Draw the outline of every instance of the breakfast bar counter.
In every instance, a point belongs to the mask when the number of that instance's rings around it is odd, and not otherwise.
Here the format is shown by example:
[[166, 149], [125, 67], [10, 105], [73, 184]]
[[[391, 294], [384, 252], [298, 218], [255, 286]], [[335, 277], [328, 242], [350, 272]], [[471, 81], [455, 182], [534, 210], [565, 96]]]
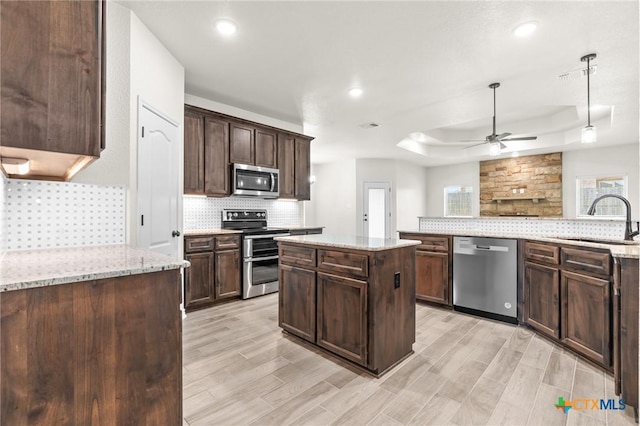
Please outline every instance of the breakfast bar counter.
[[355, 237], [323, 234], [292, 237], [276, 237], [279, 244], [279, 324], [285, 333], [308, 343], [344, 360], [377, 377], [388, 371], [412, 353], [412, 346], [415, 341], [415, 250], [420, 241]]

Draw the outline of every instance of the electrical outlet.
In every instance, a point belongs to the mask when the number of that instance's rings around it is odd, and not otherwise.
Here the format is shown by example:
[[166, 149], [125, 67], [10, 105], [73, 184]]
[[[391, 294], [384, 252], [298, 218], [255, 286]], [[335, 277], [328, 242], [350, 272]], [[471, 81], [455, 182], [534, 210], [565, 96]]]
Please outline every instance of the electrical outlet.
[[400, 286], [400, 272], [396, 272], [394, 275], [394, 288], [399, 288]]

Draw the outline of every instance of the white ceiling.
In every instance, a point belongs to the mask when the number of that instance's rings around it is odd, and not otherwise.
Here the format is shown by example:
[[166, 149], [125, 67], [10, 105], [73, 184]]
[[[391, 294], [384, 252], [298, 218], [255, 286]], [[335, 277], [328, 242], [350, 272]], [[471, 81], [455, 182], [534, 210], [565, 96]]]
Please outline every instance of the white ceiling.
[[[639, 111], [639, 13], [637, 1], [350, 1], [339, 2], [319, 1], [220, 1], [119, 1], [132, 10], [185, 67], [187, 93], [302, 125], [306, 134], [316, 137], [312, 145], [312, 162], [318, 163], [350, 158], [387, 158], [402, 159], [429, 166], [488, 158], [488, 145], [465, 149], [456, 142], [461, 139], [482, 139], [491, 133], [492, 93], [487, 84], [500, 81], [497, 91], [497, 133], [510, 132], [515, 136], [538, 135], [537, 142], [509, 142], [507, 151], [519, 150], [521, 155], [592, 147], [579, 144], [580, 128], [586, 125], [586, 78], [577, 75], [561, 81], [559, 74], [585, 67], [579, 58], [588, 53], [597, 53], [597, 73], [591, 77], [592, 120], [598, 126], [598, 146], [638, 143]], [[229, 18], [238, 24], [238, 32], [231, 38], [221, 37], [212, 26], [218, 18]], [[537, 20], [539, 29], [528, 39], [517, 39], [511, 32], [518, 23]], [[411, 132], [421, 131], [429, 136], [427, 143], [412, 142], [406, 139]], [[352, 100], [346, 92], [355, 85], [363, 88], [364, 95]], [[378, 122], [380, 127], [365, 130], [360, 124]], [[412, 151], [396, 146], [401, 142]]]

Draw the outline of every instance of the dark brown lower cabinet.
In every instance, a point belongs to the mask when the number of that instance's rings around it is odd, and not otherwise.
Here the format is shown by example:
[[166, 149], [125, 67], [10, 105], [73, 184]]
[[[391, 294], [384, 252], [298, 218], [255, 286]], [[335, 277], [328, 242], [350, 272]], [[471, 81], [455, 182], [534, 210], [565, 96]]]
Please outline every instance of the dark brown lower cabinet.
[[186, 254], [185, 258], [191, 263], [191, 267], [185, 272], [185, 307], [191, 308], [200, 305], [209, 304], [215, 301], [215, 295], [213, 286], [214, 258], [213, 252], [198, 253]]
[[215, 298], [218, 300], [226, 298], [236, 297], [240, 295], [240, 254], [239, 250], [232, 250], [228, 251], [215, 251]]
[[318, 272], [317, 281], [317, 341], [318, 345], [359, 364], [366, 364], [367, 358], [367, 302], [366, 293], [367, 283], [362, 281]]
[[638, 379], [639, 333], [638, 323], [639, 319], [639, 308], [638, 304], [640, 273], [638, 259], [623, 258], [616, 261], [614, 272], [614, 287], [615, 291], [614, 300], [614, 376], [616, 394], [624, 398], [627, 404], [632, 406], [637, 410], [639, 406]]
[[185, 270], [184, 306], [187, 311], [207, 307], [219, 302], [239, 297], [241, 292], [240, 269], [241, 265], [240, 252], [240, 235], [215, 235], [186, 236], [184, 240], [185, 246], [185, 259], [191, 262], [191, 267]]
[[316, 275], [315, 271], [295, 267], [281, 264], [279, 272], [279, 325], [288, 332], [311, 342], [315, 342], [316, 338]]
[[560, 339], [560, 273], [558, 268], [551, 267], [529, 262], [526, 261], [524, 271], [525, 278], [524, 290], [525, 288], [524, 303], [524, 321], [532, 327], [544, 334]]
[[448, 306], [452, 306], [453, 302], [452, 297], [452, 274], [453, 266], [452, 262], [453, 258], [452, 253], [452, 237], [448, 236], [401, 232], [399, 238], [404, 239], [420, 240], [421, 244], [417, 246], [416, 255], [416, 299], [422, 301], [430, 302]]
[[56, 425], [61, 424], [94, 425], [182, 425], [182, 321], [180, 312], [181, 290], [179, 269], [5, 292], [0, 293], [0, 415], [2, 425]]
[[611, 366], [611, 316], [610, 281], [566, 271], [562, 271], [561, 275], [562, 311], [562, 329], [561, 338], [563, 343], [592, 360], [604, 366]]
[[448, 285], [449, 277], [449, 257], [447, 253], [431, 252], [420, 250], [416, 250], [416, 299], [423, 300], [447, 305], [451, 304]]

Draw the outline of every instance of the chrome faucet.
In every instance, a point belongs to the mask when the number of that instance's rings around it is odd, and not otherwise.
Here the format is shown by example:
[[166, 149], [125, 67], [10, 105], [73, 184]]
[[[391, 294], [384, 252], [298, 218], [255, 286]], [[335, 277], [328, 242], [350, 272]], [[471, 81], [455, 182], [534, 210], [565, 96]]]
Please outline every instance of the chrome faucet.
[[631, 206], [629, 202], [626, 198], [616, 194], [606, 194], [596, 198], [588, 209], [587, 214], [592, 216], [595, 214], [596, 204], [601, 200], [605, 198], [615, 198], [619, 199], [625, 203], [626, 209], [626, 224], [625, 231], [624, 240], [633, 240], [633, 237], [640, 234], [640, 226], [636, 231], [632, 231], [631, 212]]

